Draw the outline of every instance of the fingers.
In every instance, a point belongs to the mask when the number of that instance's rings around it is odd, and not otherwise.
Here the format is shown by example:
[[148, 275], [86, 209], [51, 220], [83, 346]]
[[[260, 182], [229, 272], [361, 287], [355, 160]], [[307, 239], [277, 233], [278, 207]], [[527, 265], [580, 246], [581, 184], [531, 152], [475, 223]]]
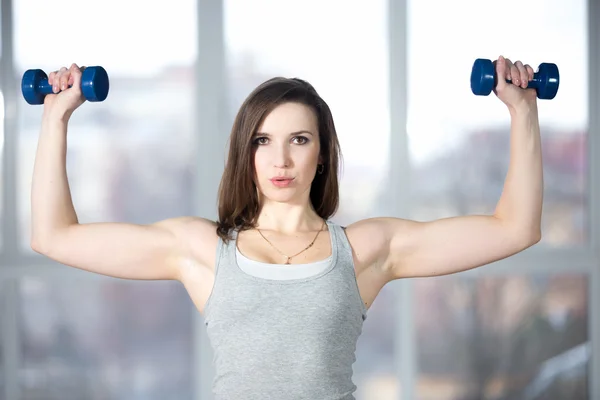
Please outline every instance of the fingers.
[[512, 80], [513, 72], [512, 70], [513, 66], [513, 65], [510, 59], [504, 58], [505, 66], [505, 79], [508, 80]]
[[50, 73], [48, 78], [48, 82], [53, 88], [53, 92], [57, 93], [64, 90], [77, 84], [77, 87], [80, 87], [81, 77], [82, 72], [84, 68], [77, 67], [77, 64], [73, 63], [70, 68], [62, 67], [58, 71], [54, 71]]
[[513, 64], [511, 61], [510, 66], [510, 76], [509, 80], [511, 80], [513, 84], [517, 86], [521, 86], [522, 82], [521, 73], [518, 66], [519, 61]]
[[528, 64], [524, 65], [521, 61], [517, 61], [513, 63], [510, 59], [504, 58], [501, 55], [498, 61], [503, 60], [504, 66], [503, 68], [499, 68], [497, 71], [498, 76], [504, 76], [506, 80], [510, 81], [515, 85], [523, 88], [527, 88], [530, 80], [533, 80], [534, 76], [534, 71], [532, 67]]
[[70, 85], [78, 90], [80, 90], [81, 86], [81, 79], [83, 71], [86, 67], [79, 67], [74, 63], [73, 63], [70, 68], [71, 73], [70, 76], [71, 82], [70, 80]]
[[50, 84], [52, 84], [54, 93], [58, 93], [61, 90], [65, 90], [61, 88], [64, 85], [65, 73], [68, 70], [64, 67], [62, 67], [62, 68], [55, 72], [53, 76], [53, 78], [51, 82], [49, 81]]
[[528, 72], [525, 67], [521, 61], [516, 61], [514, 65], [517, 71], [516, 73], [518, 74], [519, 78], [519, 82], [518, 82], [514, 84], [519, 85], [523, 88], [526, 88], [529, 80], [529, 76]]
[[48, 79], [48, 83], [51, 85], [53, 85], [54, 79], [56, 77], [57, 73], [57, 71], [54, 71], [50, 73]]
[[528, 80], [533, 80], [534, 78], [534, 74], [535, 72], [533, 68], [528, 64], [526, 64], [525, 67], [527, 71], [528, 75]]
[[503, 87], [506, 83], [504, 79], [500, 78], [503, 77], [506, 79], [510, 79], [509, 60], [505, 59], [504, 57], [500, 56], [496, 62], [496, 74], [499, 78], [497, 84], [499, 88]]

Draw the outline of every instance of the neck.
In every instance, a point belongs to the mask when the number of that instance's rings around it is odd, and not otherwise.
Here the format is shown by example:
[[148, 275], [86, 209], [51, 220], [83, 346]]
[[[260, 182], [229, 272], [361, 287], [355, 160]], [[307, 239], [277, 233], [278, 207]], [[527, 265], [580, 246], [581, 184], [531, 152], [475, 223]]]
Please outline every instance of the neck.
[[259, 216], [257, 220], [257, 228], [263, 231], [268, 230], [275, 231], [286, 234], [295, 234], [301, 232], [317, 231], [321, 229], [323, 225], [323, 219], [314, 210], [311, 205], [303, 205], [283, 203], [266, 202], [261, 208]]

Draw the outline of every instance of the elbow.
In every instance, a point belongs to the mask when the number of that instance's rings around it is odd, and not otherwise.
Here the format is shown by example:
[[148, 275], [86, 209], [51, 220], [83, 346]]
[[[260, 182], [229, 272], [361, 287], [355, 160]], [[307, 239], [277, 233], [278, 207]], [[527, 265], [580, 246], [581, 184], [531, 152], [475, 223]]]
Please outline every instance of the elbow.
[[69, 236], [69, 228], [64, 228], [42, 229], [38, 227], [34, 226], [30, 238], [30, 246], [33, 251], [44, 256], [55, 259], [58, 255], [57, 253], [63, 253], [68, 250], [65, 245]]
[[542, 233], [541, 224], [537, 223], [523, 223], [511, 221], [510, 222], [506, 220], [496, 216], [496, 218], [500, 219], [508, 236], [513, 243], [517, 246], [519, 251], [521, 251], [533, 246], [540, 242], [542, 238]]
[[48, 255], [52, 248], [54, 240], [51, 240], [55, 235], [49, 233], [47, 234], [41, 234], [40, 232], [32, 234], [30, 241], [30, 246], [33, 251], [39, 254], [48, 256]]
[[541, 227], [539, 227], [533, 232], [532, 237], [532, 245], [534, 245], [540, 242], [542, 238], [542, 234]]
[[535, 245], [541, 241], [542, 235], [541, 229], [542, 228], [538, 227], [533, 229], [522, 230], [520, 235], [518, 235], [520, 244], [520, 246], [524, 250], [531, 247]]
[[33, 251], [39, 254], [43, 255], [47, 253], [48, 249], [47, 241], [43, 240], [36, 236], [32, 236], [30, 242], [30, 246]]

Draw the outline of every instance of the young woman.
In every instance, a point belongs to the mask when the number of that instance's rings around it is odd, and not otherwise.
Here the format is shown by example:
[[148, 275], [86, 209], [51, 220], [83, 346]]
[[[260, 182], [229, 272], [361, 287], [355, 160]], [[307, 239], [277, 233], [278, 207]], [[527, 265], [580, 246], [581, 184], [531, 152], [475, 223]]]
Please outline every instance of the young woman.
[[512, 84], [500, 79], [494, 93], [507, 107], [511, 120], [511, 155], [504, 189], [493, 215], [462, 216], [421, 223], [392, 217], [366, 219], [342, 228], [330, 220], [338, 206], [338, 175], [339, 145], [330, 108], [309, 83], [298, 79], [273, 78], [256, 88], [241, 106], [231, 132], [229, 153], [219, 192], [219, 221], [190, 216], [160, 221], [146, 226], [123, 223], [79, 224], [71, 198], [66, 173], [66, 139], [69, 117], [84, 102], [80, 90], [81, 68], [74, 64], [49, 74], [55, 93], [46, 97], [32, 185], [32, 249], [60, 263], [99, 274], [125, 279], [181, 281], [204, 318], [215, 355], [216, 374], [213, 389], [217, 399], [352, 399], [356, 387], [351, 380], [356, 345], [367, 311], [384, 285], [399, 278], [434, 276], [463, 271], [506, 258], [540, 241], [543, 182], [539, 126], [535, 91], [526, 87], [534, 72], [530, 66], [499, 57], [496, 64], [497, 76], [512, 79]]

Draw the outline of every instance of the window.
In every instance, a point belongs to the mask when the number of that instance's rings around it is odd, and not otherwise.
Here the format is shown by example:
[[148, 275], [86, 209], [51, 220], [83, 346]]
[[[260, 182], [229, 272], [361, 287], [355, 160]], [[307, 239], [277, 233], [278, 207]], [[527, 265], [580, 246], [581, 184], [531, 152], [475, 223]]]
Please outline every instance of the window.
[[[231, 123], [243, 100], [257, 85], [274, 76], [297, 77], [308, 80], [331, 107], [343, 152], [344, 172], [341, 178], [340, 208], [333, 220], [341, 224], [347, 224], [366, 217], [386, 214], [385, 194], [389, 187], [386, 177], [388, 173], [389, 131], [387, 17], [387, 2], [382, 0], [365, 3], [351, 3], [340, 0], [323, 2], [316, 0], [289, 3], [264, 0], [226, 0], [224, 4], [225, 24], [225, 41], [230, 113], [229, 118]], [[384, 290], [376, 304], [372, 306], [359, 345], [355, 367], [355, 382], [358, 387], [357, 395], [368, 399], [368, 393], [388, 393], [390, 398], [396, 398], [396, 379], [393, 356], [393, 324], [394, 318], [390, 290]]]
[[[519, 2], [515, 0], [503, 3], [502, 9], [513, 10], [519, 15], [535, 15], [534, 18], [495, 21], [498, 10], [496, 4], [466, 0], [455, 2], [430, 0], [408, 2], [408, 19], [409, 103], [408, 126], [411, 162], [413, 169], [413, 217], [424, 220], [460, 214], [492, 212], [501, 193], [509, 161], [509, 116], [505, 106], [492, 94], [487, 98], [473, 95], [469, 86], [471, 69], [475, 58], [496, 59], [501, 54], [513, 60], [522, 60], [536, 68], [542, 62], [557, 63], [563, 81], [555, 100], [538, 100], [544, 161], [545, 191], [543, 218], [543, 237], [540, 247], [559, 248], [587, 245], [589, 225], [586, 146], [588, 122], [587, 20], [586, 1], [573, 1], [567, 6], [559, 0]], [[576, 76], [577, 84], [569, 80]]]
[[[113, 0], [94, 10], [96, 20], [110, 19], [110, 29], [89, 29], [90, 21], [85, 18], [74, 18], [67, 24], [56, 24], [48, 15], [55, 15], [57, 9], [68, 10], [70, 15], [89, 15], [88, 5], [74, 0], [62, 0], [54, 4], [33, 0], [22, 0], [15, 3], [15, 55], [18, 72], [38, 67], [48, 72], [73, 63], [89, 66], [101, 64], [109, 74], [111, 88], [107, 99], [101, 103], [86, 102], [71, 118], [68, 135], [68, 175], [75, 207], [81, 222], [120, 221], [147, 223], [166, 218], [193, 213], [192, 187], [195, 134], [194, 128], [196, 36], [196, 1], [188, 0], [167, 7], [140, 2], [121, 2]], [[29, 251], [30, 187], [43, 106], [30, 106], [23, 102], [20, 106], [18, 155], [19, 187], [21, 242], [24, 250]], [[38, 38], [43, 30], [49, 30], [54, 38], [69, 38], [65, 45], [53, 45]], [[140, 6], [145, 14], [140, 19]], [[36, 13], [27, 12], [35, 7]], [[160, 20], [160, 30], [155, 24]]]
[[5, 389], [5, 385], [6, 375], [4, 357], [4, 336], [7, 325], [8, 326], [5, 320], [5, 314], [6, 292], [5, 280], [0, 279], [0, 396], [4, 398]]
[[[5, 135], [4, 131], [5, 119], [5, 111], [4, 92], [5, 88], [0, 85], [0, 223], [4, 223], [4, 200], [3, 196], [4, 184], [3, 170], [4, 162], [4, 139]], [[2, 232], [4, 230], [0, 230], [0, 249], [4, 249], [4, 240]], [[0, 40], [0, 65], [3, 65], [4, 61], [2, 57], [2, 40]], [[0, 32], [2, 32], [2, 7], [0, 7]]]
[[591, 355], [591, 346], [588, 336], [588, 275], [571, 274], [547, 275], [514, 275], [499, 277], [469, 278], [457, 275], [416, 280], [416, 335], [418, 342], [418, 377], [415, 388], [419, 399], [428, 400], [517, 398], [537, 400], [546, 399], [587, 399], [588, 366]]
[[19, 368], [21, 398], [52, 400], [63, 399], [67, 392], [73, 399], [96, 398], [125, 399], [139, 398], [161, 400], [166, 398], [191, 399], [194, 381], [192, 323], [193, 305], [183, 287], [175, 283], [119, 281], [115, 280], [85, 281], [23, 278], [20, 285], [19, 331], [22, 363]]
[[[4, 224], [4, 196], [3, 192], [4, 184], [4, 173], [3, 169], [4, 163], [3, 156], [4, 158], [4, 114], [5, 106], [4, 99], [3, 88], [0, 88], [0, 223]], [[4, 240], [2, 232], [4, 230], [0, 230], [0, 249], [4, 249]]]
[[[86, 2], [63, 0], [51, 4], [40, 0], [14, 1], [15, 43], [15, 66], [20, 75], [27, 69], [40, 68], [47, 72], [75, 63], [84, 66], [102, 65], [109, 74], [111, 90], [106, 101], [99, 103], [86, 102], [73, 116], [69, 125], [67, 168], [73, 200], [80, 222], [118, 222], [149, 223], [166, 218], [194, 213], [193, 196], [195, 133], [195, 63], [197, 58], [196, 29], [197, 3], [193, 0], [178, 1], [167, 7], [160, 3], [107, 1], [92, 10]], [[150, 399], [178, 398], [191, 400], [193, 388], [191, 307], [188, 296], [171, 282], [126, 282], [110, 280], [77, 280], [31, 276], [21, 280], [20, 336], [22, 364], [18, 366], [22, 397], [30, 399], [60, 399], [68, 392], [73, 398]], [[30, 187], [41, 122], [43, 106], [31, 106], [22, 101], [19, 105], [18, 123], [17, 188], [21, 252], [30, 253]]]
[[[408, 120], [409, 148], [412, 171], [412, 217], [423, 221], [450, 216], [493, 212], [502, 191], [509, 160], [510, 119], [505, 105], [492, 94], [486, 98], [473, 95], [469, 85], [472, 65], [476, 58], [496, 59], [500, 55], [528, 63], [535, 68], [542, 62], [557, 63], [563, 81], [554, 100], [538, 100], [543, 151], [545, 187], [543, 217], [543, 238], [537, 249], [567, 249], [588, 246], [589, 240], [587, 137], [588, 133], [588, 69], [587, 1], [577, 1], [567, 4], [557, 1], [504, 2], [500, 8], [534, 18], [497, 18], [499, 5], [471, 0], [452, 1], [407, 1], [408, 89]], [[588, 336], [588, 275], [572, 273], [565, 264], [565, 274], [533, 274], [521, 271], [500, 276], [480, 277], [464, 274], [415, 280], [415, 336], [417, 340], [417, 376], [414, 393], [419, 400], [522, 398], [534, 400], [572, 398], [587, 399], [590, 340]], [[582, 84], [570, 84], [574, 76]]]

